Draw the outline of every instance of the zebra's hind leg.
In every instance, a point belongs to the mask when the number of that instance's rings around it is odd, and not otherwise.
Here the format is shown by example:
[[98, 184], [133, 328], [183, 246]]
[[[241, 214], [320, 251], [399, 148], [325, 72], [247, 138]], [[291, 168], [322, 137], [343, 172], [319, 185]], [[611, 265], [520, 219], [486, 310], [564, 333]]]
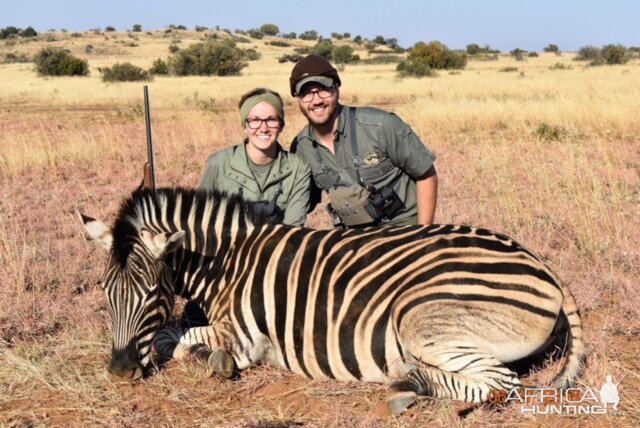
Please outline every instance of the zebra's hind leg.
[[522, 385], [516, 375], [490, 354], [484, 354], [458, 351], [449, 353], [448, 362], [441, 365], [445, 367], [425, 366], [419, 367], [410, 371], [401, 379], [392, 384], [387, 399], [387, 408], [390, 414], [397, 415], [403, 412], [420, 396], [428, 396], [436, 398], [446, 398], [473, 403], [481, 403], [487, 401], [492, 390], [508, 390]]
[[230, 379], [234, 373], [235, 364], [232, 355], [222, 348], [216, 339], [212, 326], [203, 326], [205, 327], [181, 328], [169, 327], [162, 330], [158, 333], [154, 339], [154, 346], [161, 359], [170, 359], [183, 360], [191, 356], [204, 362], [210, 376], [217, 374]]

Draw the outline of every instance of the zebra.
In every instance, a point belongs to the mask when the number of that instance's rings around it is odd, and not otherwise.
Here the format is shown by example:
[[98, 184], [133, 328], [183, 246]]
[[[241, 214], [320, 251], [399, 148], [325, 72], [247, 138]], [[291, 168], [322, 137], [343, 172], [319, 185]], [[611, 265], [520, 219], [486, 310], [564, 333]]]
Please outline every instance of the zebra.
[[[504, 364], [537, 354], [559, 335], [568, 339], [564, 365], [551, 386], [568, 388], [579, 375], [585, 352], [580, 315], [572, 293], [539, 258], [509, 237], [480, 228], [463, 225], [412, 226], [322, 230], [266, 223], [249, 210], [251, 204], [236, 196], [181, 188], [168, 188], [155, 191], [137, 190], [122, 203], [112, 229], [101, 221], [78, 213], [88, 237], [109, 251], [109, 257], [103, 283], [113, 321], [113, 348], [108, 370], [116, 376], [137, 380], [152, 363], [152, 348], [163, 358], [182, 359], [193, 355], [204, 362], [210, 373], [228, 378], [253, 364], [270, 364], [311, 378], [390, 383], [386, 404], [390, 414], [400, 414], [420, 396], [455, 399], [471, 403], [485, 403], [493, 392], [522, 387], [516, 373]], [[209, 325], [188, 328], [164, 327], [172, 312], [176, 295], [196, 303], [208, 317]]]

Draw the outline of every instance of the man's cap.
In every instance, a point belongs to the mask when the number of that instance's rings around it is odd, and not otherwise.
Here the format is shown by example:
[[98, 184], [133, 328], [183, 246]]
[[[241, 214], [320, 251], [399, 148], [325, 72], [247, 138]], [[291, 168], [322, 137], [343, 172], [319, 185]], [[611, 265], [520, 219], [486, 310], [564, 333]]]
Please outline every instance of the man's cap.
[[296, 64], [292, 70], [290, 78], [290, 85], [291, 95], [294, 96], [299, 93], [302, 87], [309, 82], [316, 82], [328, 87], [335, 85], [340, 86], [341, 82], [337, 71], [328, 60], [321, 56], [314, 54], [310, 54], [298, 62]]

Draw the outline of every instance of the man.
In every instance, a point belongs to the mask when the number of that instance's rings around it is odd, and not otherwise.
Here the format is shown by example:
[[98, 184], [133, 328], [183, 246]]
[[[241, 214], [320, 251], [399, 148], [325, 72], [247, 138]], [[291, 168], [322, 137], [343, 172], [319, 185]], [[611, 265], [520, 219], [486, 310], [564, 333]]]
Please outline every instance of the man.
[[308, 125], [293, 139], [291, 151], [304, 159], [311, 167], [314, 184], [319, 188], [328, 192], [335, 223], [348, 227], [358, 227], [376, 225], [400, 225], [417, 224], [428, 225], [433, 222], [437, 196], [437, 176], [434, 165], [435, 156], [425, 147], [409, 126], [394, 114], [379, 109], [367, 107], [350, 108], [339, 103], [339, 90], [341, 83], [337, 70], [323, 57], [311, 54], [301, 60], [294, 66], [290, 78], [290, 88], [292, 96], [296, 97], [300, 109], [308, 120]]

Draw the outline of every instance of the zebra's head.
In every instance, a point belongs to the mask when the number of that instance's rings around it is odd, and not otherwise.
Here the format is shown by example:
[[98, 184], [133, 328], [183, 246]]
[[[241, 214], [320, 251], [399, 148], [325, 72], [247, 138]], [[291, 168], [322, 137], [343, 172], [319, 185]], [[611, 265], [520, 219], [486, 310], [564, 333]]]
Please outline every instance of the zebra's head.
[[102, 284], [106, 294], [113, 325], [112, 355], [108, 368], [109, 373], [119, 378], [134, 380], [141, 377], [144, 369], [151, 363], [151, 352], [154, 335], [164, 324], [171, 314], [174, 302], [173, 280], [171, 268], [166, 262], [166, 256], [181, 246], [185, 238], [185, 232], [153, 232], [129, 218], [117, 220], [113, 230], [101, 221], [78, 213], [90, 239], [108, 251], [109, 258]]

